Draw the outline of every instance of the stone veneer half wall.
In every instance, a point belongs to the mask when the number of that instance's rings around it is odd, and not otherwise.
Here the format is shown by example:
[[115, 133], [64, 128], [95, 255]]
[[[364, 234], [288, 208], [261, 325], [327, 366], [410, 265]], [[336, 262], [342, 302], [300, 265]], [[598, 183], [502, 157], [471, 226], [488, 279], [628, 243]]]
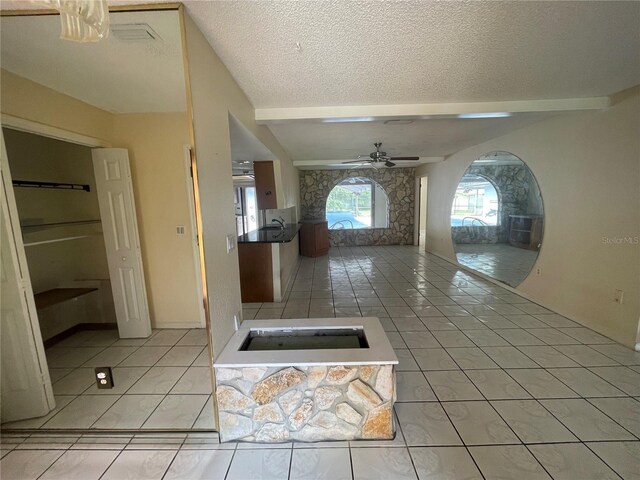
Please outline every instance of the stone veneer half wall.
[[396, 399], [396, 384], [395, 371], [392, 365], [362, 365], [354, 366], [274, 367], [216, 368], [216, 392], [219, 415], [219, 431], [222, 442], [235, 440], [270, 443], [284, 442], [293, 440], [307, 442], [334, 440], [373, 439], [392, 439], [396, 435], [393, 417], [393, 405]]
[[370, 179], [378, 183], [386, 192], [389, 202], [389, 227], [373, 229], [350, 229], [330, 230], [330, 246], [396, 245], [413, 245], [414, 226], [415, 168], [385, 168], [377, 170], [372, 169], [340, 170], [306, 170], [300, 172], [300, 183], [301, 215], [303, 219], [325, 218], [326, 205], [327, 199], [332, 189], [340, 182], [350, 177], [362, 177]]

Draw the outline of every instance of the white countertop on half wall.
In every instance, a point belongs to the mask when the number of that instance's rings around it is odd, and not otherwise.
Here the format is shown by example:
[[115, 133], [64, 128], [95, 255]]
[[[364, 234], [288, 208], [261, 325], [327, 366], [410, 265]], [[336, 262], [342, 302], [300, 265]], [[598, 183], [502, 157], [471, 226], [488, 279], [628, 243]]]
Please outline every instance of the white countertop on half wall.
[[[244, 321], [229, 341], [214, 363], [214, 368], [309, 366], [352, 365], [364, 365], [399, 364], [398, 359], [378, 318], [372, 317], [349, 317], [345, 318], [319, 318], [258, 320]], [[239, 351], [250, 331], [319, 329], [317, 328], [363, 328], [369, 348], [283, 350]]]

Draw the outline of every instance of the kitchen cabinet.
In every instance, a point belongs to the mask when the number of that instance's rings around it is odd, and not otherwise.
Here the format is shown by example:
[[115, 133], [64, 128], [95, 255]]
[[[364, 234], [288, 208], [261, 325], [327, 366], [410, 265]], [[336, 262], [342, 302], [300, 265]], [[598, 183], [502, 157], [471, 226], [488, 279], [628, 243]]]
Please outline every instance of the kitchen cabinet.
[[241, 299], [243, 303], [263, 302], [273, 302], [274, 298], [273, 285], [272, 248], [270, 243], [238, 243], [238, 250], [240, 270], [241, 294]]
[[274, 161], [256, 161], [254, 164], [254, 170], [257, 208], [260, 210], [271, 209], [276, 209], [277, 207], [276, 182], [275, 184]]
[[304, 220], [301, 222], [300, 239], [300, 249], [301, 255], [309, 257], [315, 257], [327, 255], [329, 250], [329, 237], [328, 224], [326, 220]]

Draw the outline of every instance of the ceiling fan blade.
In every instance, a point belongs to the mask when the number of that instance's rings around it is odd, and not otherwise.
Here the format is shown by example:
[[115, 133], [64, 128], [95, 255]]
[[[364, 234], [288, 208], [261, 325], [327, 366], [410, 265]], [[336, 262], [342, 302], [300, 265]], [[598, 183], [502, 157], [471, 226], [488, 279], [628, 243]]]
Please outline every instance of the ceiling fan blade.
[[351, 164], [356, 163], [363, 164], [370, 163], [370, 161], [362, 160], [352, 160], [354, 161], [350, 161], [340, 162], [343, 164]]
[[389, 167], [393, 167], [397, 165], [396, 164], [392, 162], [387, 160], [385, 163], [385, 166]]
[[419, 157], [390, 157], [390, 160], [403, 161], [417, 161], [421, 158]]

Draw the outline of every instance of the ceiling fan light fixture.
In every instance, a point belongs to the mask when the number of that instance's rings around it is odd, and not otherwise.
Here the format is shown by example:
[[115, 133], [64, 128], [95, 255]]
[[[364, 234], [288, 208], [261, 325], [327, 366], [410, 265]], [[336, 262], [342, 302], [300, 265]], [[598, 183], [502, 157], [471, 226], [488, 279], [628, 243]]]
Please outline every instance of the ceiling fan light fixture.
[[415, 121], [412, 119], [391, 119], [384, 121], [385, 126], [386, 125], [408, 125], [413, 123]]

